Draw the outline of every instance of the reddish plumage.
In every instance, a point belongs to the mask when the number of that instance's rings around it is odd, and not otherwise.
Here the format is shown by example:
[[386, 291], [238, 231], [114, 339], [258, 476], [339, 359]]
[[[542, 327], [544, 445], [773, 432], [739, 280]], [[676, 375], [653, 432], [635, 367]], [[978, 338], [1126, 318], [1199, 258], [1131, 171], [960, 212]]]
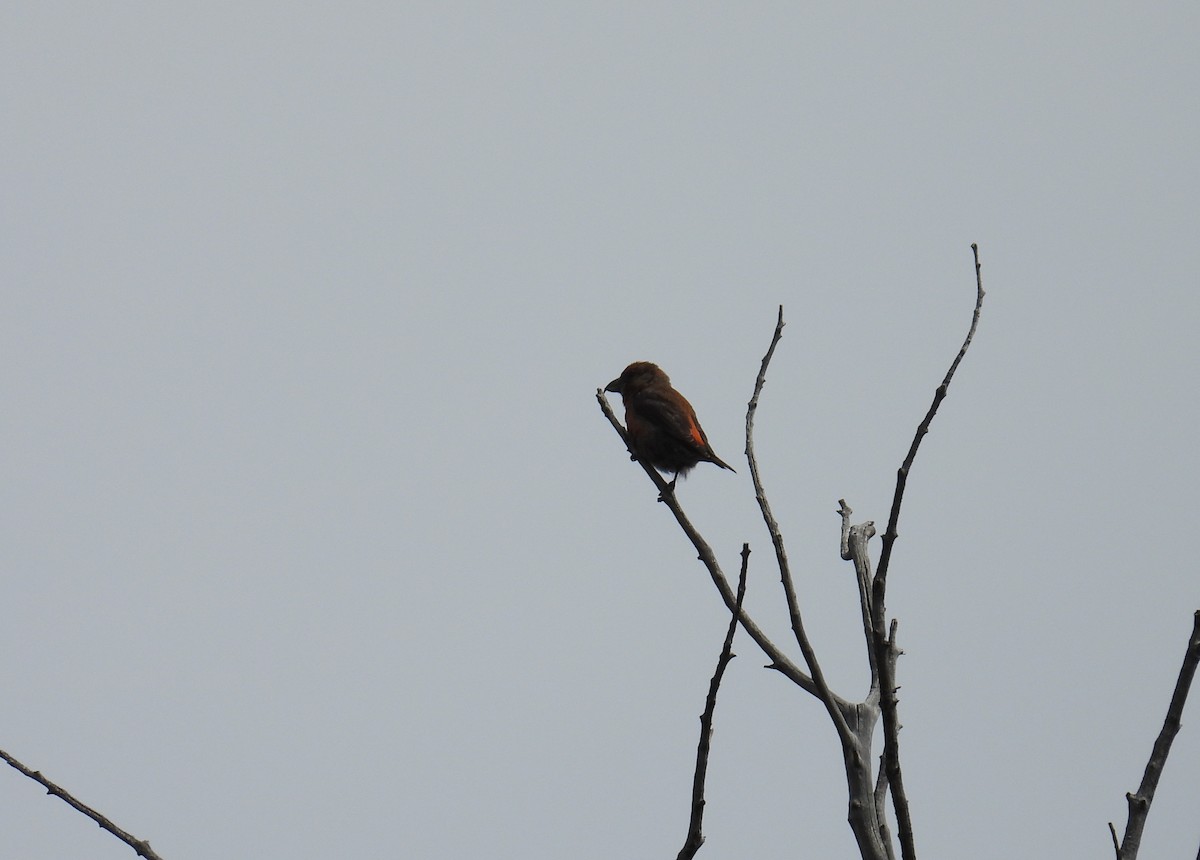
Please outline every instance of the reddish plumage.
[[649, 362], [635, 362], [626, 367], [620, 376], [605, 387], [607, 391], [621, 394], [625, 405], [626, 427], [631, 447], [638, 458], [663, 471], [684, 475], [701, 461], [710, 462], [722, 468], [735, 471], [715, 454], [689, 402], [671, 386], [669, 378], [657, 365]]

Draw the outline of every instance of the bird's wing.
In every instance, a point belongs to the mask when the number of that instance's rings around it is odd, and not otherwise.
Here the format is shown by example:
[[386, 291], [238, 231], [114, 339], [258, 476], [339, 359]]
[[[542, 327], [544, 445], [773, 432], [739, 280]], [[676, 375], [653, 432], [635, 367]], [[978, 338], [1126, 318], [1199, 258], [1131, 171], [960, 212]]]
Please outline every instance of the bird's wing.
[[646, 421], [654, 423], [679, 440], [693, 446], [702, 451], [709, 451], [709, 444], [706, 436], [699, 424], [694, 411], [686, 399], [674, 391], [657, 391], [652, 389], [641, 392], [636, 399], [636, 409]]

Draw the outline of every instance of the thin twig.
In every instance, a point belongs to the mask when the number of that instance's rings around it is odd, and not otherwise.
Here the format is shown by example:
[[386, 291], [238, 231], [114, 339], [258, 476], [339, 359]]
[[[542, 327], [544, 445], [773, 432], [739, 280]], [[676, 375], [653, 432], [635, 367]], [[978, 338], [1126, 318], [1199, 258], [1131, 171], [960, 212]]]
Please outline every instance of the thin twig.
[[48, 794], [58, 797], [70, 806], [95, 821], [102, 829], [106, 830], [134, 849], [137, 855], [152, 860], [162, 860], [153, 850], [147, 841], [139, 839], [119, 827], [106, 817], [77, 799], [64, 789], [49, 780], [39, 772], [30, 769], [2, 750], [0, 750], [0, 757], [12, 767], [45, 787]]
[[705, 841], [702, 832], [702, 822], [705, 803], [704, 793], [717, 694], [727, 665], [733, 659], [732, 646], [746, 589], [750, 549], [748, 543], [743, 543], [735, 609], [731, 614], [731, 619], [713, 677], [710, 682], [705, 709], [701, 717], [701, 729], [694, 775], [691, 811], [688, 834], [683, 847], [677, 856], [677, 860], [691, 860]]
[[813, 648], [805, 630], [781, 531], [772, 511], [763, 486], [753, 443], [754, 418], [765, 382], [767, 370], [775, 349], [781, 338], [784, 325], [782, 304], [778, 311], [777, 322], [770, 345], [762, 360], [746, 415], [746, 452], [757, 502], [774, 547], [786, 599], [792, 629], [816, 687], [818, 697], [826, 708], [845, 747], [856, 745], [856, 739], [847, 722], [845, 712], [827, 684]]
[[1194, 613], [1194, 623], [1183, 662], [1163, 726], [1155, 741], [1140, 784], [1136, 793], [1127, 793], [1128, 819], [1123, 840], [1117, 847], [1115, 827], [1109, 823], [1116, 850], [1117, 860], [1135, 860], [1138, 853], [1146, 819], [1173, 741], [1181, 726], [1182, 713], [1197, 666], [1200, 662], [1200, 609]]
[[932, 403], [923, 420], [918, 427], [905, 459], [897, 474], [897, 480], [887, 528], [883, 537], [881, 554], [875, 580], [876, 591], [884, 591], [893, 545], [898, 536], [897, 527], [907, 479], [918, 449], [947, 393], [950, 384], [956, 371], [972, 341], [978, 325], [985, 293], [982, 283], [978, 246], [972, 243], [977, 283], [977, 292], [971, 325], [960, 349], [951, 364], [941, 384], [936, 390]]
[[935, 394], [930, 407], [917, 429], [909, 450], [899, 470], [887, 527], [883, 536], [880, 559], [872, 584], [872, 636], [880, 675], [881, 711], [884, 733], [884, 754], [890, 790], [896, 815], [898, 836], [903, 860], [916, 860], [910, 810], [900, 765], [898, 703], [896, 695], [895, 664], [900, 652], [895, 643], [895, 626], [893, 621], [890, 636], [886, 634], [886, 582], [893, 547], [898, 535], [897, 527], [908, 476], [920, 445], [945, 397], [956, 371], [972, 341], [978, 326], [984, 297], [978, 246], [971, 244], [975, 266], [977, 293], [971, 323], [964, 341]]

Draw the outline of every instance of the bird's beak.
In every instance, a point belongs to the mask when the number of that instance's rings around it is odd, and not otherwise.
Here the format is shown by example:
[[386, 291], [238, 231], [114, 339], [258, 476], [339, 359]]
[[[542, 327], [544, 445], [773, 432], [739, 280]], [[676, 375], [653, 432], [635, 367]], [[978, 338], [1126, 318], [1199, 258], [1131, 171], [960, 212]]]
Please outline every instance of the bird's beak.
[[620, 384], [620, 378], [612, 380], [605, 388], [605, 391], [610, 392], [616, 393], [620, 393], [621, 389]]

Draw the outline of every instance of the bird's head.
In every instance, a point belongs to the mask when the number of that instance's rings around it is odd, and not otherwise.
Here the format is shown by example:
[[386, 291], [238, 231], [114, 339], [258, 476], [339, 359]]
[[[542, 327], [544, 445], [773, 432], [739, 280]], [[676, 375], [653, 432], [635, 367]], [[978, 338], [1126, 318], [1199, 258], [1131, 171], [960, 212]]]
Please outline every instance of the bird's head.
[[655, 384], [669, 384], [669, 377], [658, 366], [650, 362], [640, 361], [632, 363], [626, 367], [619, 377], [615, 379], [606, 386], [605, 391], [622, 394], [625, 398]]

